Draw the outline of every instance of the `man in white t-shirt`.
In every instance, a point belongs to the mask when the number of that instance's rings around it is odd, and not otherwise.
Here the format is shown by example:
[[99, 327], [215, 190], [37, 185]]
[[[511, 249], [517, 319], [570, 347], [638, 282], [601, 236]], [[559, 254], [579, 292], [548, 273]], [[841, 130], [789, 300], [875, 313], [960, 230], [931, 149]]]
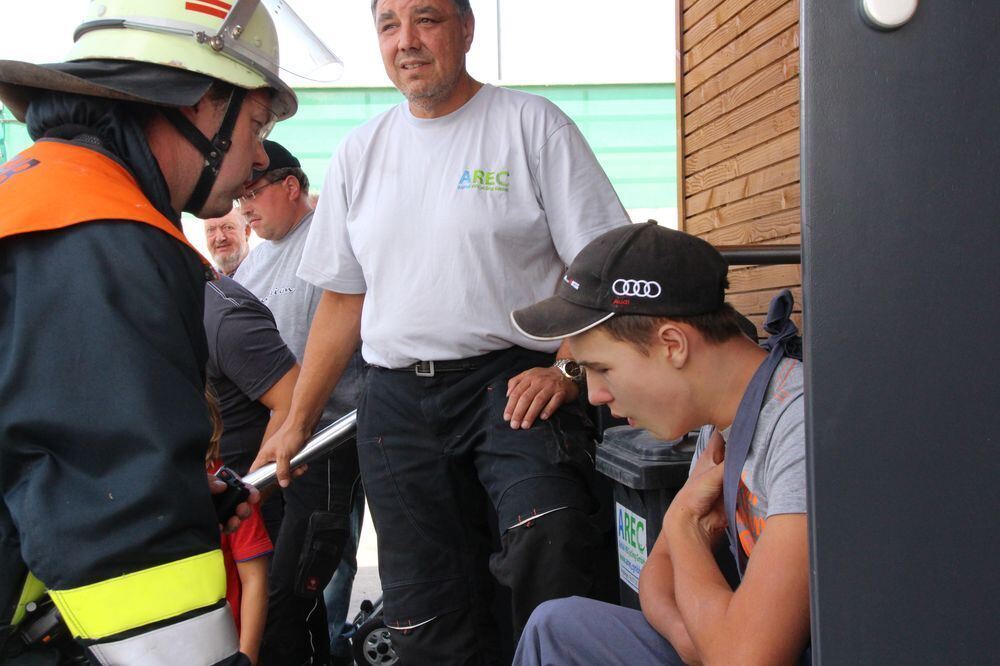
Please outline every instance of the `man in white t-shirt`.
[[364, 483], [378, 536], [385, 619], [402, 662], [419, 664], [492, 663], [497, 660], [488, 610], [491, 584], [485, 576], [491, 537], [486, 527], [491, 507], [496, 513], [501, 550], [488, 559], [489, 572], [511, 591], [515, 641], [533, 608], [549, 598], [593, 594], [601, 545], [591, 517], [597, 504], [590, 490], [592, 441], [578, 398], [579, 388], [555, 341], [533, 341], [515, 330], [507, 313], [553, 293], [563, 268], [590, 239], [629, 220], [580, 131], [563, 112], [543, 98], [478, 83], [465, 70], [465, 56], [473, 39], [474, 19], [467, 0], [376, 0], [372, 8], [386, 72], [408, 100], [349, 134], [329, 167], [298, 275], [326, 290], [315, 315], [291, 414], [282, 430], [264, 445], [266, 455], [282, 461], [298, 449], [360, 336], [369, 368], [359, 404], [358, 444]]

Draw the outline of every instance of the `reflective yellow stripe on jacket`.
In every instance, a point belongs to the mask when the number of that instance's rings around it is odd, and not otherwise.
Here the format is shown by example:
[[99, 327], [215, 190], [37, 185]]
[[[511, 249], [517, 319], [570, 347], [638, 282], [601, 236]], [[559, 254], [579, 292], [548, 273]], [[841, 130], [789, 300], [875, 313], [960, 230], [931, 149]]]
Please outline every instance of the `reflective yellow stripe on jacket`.
[[28, 603], [38, 600], [45, 592], [45, 587], [30, 571], [27, 575], [11, 624], [15, 625], [19, 624], [26, 614], [26, 607]]
[[74, 636], [83, 639], [97, 640], [215, 604], [225, 596], [226, 579], [221, 549], [209, 552], [101, 582], [68, 590], [50, 590], [50, 595]]

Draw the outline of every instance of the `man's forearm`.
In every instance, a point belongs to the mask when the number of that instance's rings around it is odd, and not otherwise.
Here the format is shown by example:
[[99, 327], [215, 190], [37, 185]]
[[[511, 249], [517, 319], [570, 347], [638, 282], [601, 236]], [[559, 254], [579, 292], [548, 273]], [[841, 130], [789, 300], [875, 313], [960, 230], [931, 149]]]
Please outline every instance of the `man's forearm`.
[[309, 434], [321, 416], [325, 403], [337, 384], [360, 341], [360, 321], [364, 298], [363, 294], [341, 294], [325, 290], [317, 307], [310, 329], [300, 373], [295, 388], [291, 407], [287, 420], [288, 424]]
[[639, 581], [639, 598], [642, 611], [647, 620], [654, 629], [668, 640], [687, 665], [699, 663], [700, 659], [686, 628], [675, 598], [673, 566], [665, 540], [658, 539], [642, 570]]
[[679, 521], [674, 521], [665, 527], [672, 566], [675, 599], [689, 636], [701, 660], [708, 664], [720, 663], [727, 648], [736, 637], [726, 621], [733, 593], [715, 561], [711, 546], [702, 536], [695, 526]]

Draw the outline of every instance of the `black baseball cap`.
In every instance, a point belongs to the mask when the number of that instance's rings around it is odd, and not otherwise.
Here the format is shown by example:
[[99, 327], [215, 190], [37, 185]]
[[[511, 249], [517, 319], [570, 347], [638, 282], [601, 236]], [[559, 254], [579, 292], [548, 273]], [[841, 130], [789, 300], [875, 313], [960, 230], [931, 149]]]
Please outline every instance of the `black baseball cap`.
[[625, 225], [606, 232], [589, 243], [573, 261], [557, 287], [555, 296], [511, 313], [514, 324], [521, 333], [536, 340], [553, 340], [577, 335], [619, 314], [633, 314], [662, 317], [699, 315], [715, 312], [723, 306], [728, 264], [718, 251], [706, 241], [682, 232], [659, 226], [651, 222]]
[[251, 182], [255, 182], [268, 173], [279, 169], [288, 168], [301, 168], [301, 162], [283, 146], [275, 141], [267, 140], [263, 140], [263, 147], [269, 159], [269, 163], [265, 170], [255, 170], [252, 175]]

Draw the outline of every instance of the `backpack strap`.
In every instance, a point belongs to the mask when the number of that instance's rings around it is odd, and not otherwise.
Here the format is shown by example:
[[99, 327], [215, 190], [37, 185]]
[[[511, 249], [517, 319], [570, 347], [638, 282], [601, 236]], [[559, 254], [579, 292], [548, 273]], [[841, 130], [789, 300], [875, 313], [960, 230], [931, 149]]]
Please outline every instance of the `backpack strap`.
[[771, 336], [760, 345], [770, 352], [753, 376], [742, 398], [727, 442], [724, 466], [723, 496], [728, 525], [728, 533], [731, 552], [735, 560], [741, 579], [746, 568], [747, 556], [740, 545], [736, 516], [737, 497], [742, 472], [755, 431], [758, 418], [772, 376], [783, 358], [787, 355], [787, 348], [799, 340], [797, 327], [790, 318], [794, 301], [788, 289], [781, 291], [770, 303], [765, 329]]

